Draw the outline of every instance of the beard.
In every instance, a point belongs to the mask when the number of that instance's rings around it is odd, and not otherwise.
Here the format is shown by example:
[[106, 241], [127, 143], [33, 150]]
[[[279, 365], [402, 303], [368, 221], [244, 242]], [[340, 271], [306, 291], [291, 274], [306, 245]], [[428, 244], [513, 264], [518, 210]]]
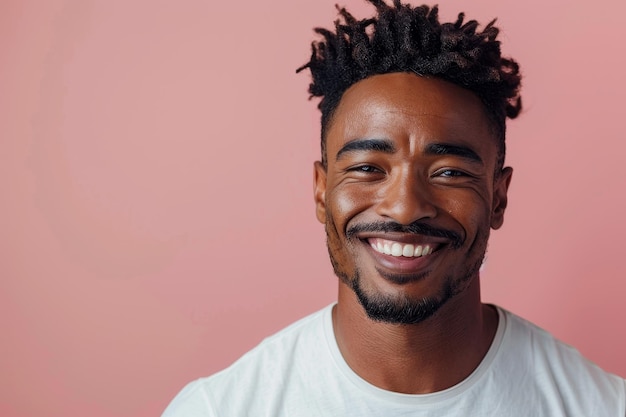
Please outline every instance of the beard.
[[351, 280], [349, 285], [355, 293], [360, 304], [361, 304], [369, 318], [375, 321], [394, 324], [416, 324], [422, 322], [436, 313], [442, 305], [446, 303], [452, 296], [452, 286], [447, 282], [440, 297], [425, 297], [415, 300], [411, 299], [405, 295], [399, 295], [395, 296], [380, 294], [369, 294], [363, 289], [358, 269]]
[[[478, 274], [486, 252], [489, 230], [480, 232], [477, 237], [471, 260], [467, 262], [467, 266], [463, 273], [456, 276], [452, 275], [445, 276], [439, 293], [435, 296], [416, 298], [412, 298], [402, 293], [393, 295], [389, 294], [373, 293], [364, 286], [360, 270], [357, 264], [359, 258], [348, 252], [355, 246], [349, 238], [344, 246], [341, 242], [334, 224], [331, 220], [326, 223], [327, 246], [331, 262], [335, 275], [345, 284], [353, 290], [359, 302], [370, 319], [379, 322], [408, 325], [420, 323], [432, 316], [453, 297], [464, 291]], [[339, 256], [345, 260], [351, 259], [354, 266], [352, 271], [348, 272]], [[460, 237], [447, 250], [458, 250], [462, 245]], [[380, 225], [380, 229], [395, 230], [403, 226], [390, 226]], [[363, 227], [373, 231], [376, 226], [372, 224]], [[347, 237], [355, 234], [348, 230]], [[392, 280], [401, 283], [398, 279], [387, 277]], [[440, 235], [447, 232], [435, 232]]]

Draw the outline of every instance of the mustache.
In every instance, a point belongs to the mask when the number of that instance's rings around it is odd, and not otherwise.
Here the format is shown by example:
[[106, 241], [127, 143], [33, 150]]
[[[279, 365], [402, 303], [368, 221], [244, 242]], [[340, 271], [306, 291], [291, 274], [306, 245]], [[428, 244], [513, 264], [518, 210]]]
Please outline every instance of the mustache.
[[349, 227], [346, 232], [346, 237], [349, 239], [354, 238], [357, 234], [369, 232], [394, 232], [406, 234], [412, 234], [443, 238], [450, 240], [453, 247], [458, 249], [462, 244], [462, 237], [457, 233], [453, 231], [432, 226], [418, 221], [408, 225], [404, 225], [394, 222], [376, 222], [357, 224]]

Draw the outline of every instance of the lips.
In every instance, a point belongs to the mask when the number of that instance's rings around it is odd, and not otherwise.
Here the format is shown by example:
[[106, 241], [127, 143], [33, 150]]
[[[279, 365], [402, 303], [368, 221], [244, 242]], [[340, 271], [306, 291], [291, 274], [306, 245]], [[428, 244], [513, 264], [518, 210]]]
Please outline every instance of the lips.
[[392, 233], [369, 233], [358, 237], [367, 249], [372, 259], [375, 263], [375, 268], [381, 276], [396, 283], [406, 283], [421, 280], [435, 266], [441, 250], [451, 243], [448, 239], [438, 237], [390, 232]]
[[420, 244], [406, 243], [390, 240], [379, 238], [371, 238], [367, 240], [373, 249], [379, 253], [396, 257], [414, 258], [423, 257], [432, 254], [437, 245], [436, 243], [428, 244]]

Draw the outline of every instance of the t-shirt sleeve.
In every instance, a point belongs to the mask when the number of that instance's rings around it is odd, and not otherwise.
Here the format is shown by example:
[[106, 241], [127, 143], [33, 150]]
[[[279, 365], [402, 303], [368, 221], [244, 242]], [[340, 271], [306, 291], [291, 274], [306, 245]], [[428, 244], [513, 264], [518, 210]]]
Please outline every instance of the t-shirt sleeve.
[[203, 388], [200, 380], [197, 380], [190, 383], [182, 389], [179, 393], [171, 402], [162, 414], [162, 417], [215, 417]]

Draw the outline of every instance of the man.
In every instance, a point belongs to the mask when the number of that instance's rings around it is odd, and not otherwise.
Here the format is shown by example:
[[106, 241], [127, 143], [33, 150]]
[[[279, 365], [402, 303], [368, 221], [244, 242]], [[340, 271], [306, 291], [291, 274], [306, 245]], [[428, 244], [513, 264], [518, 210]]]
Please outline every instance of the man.
[[475, 21], [464, 22], [462, 13], [456, 22], [439, 24], [436, 8], [414, 7], [395, 1], [392, 7], [380, 0], [369, 0], [377, 9], [377, 17], [359, 21], [342, 8], [334, 31], [318, 29], [324, 40], [313, 44], [311, 60], [299, 70], [307, 68], [312, 72], [311, 96], [322, 97], [322, 159], [315, 164], [315, 196], [317, 218], [325, 225], [329, 255], [339, 281], [338, 302], [267, 339], [223, 372], [189, 384], [166, 410], [164, 416], [484, 416], [626, 416], [626, 380], [604, 372], [580, 356], [578, 352], [524, 320], [496, 306], [481, 304], [479, 274], [490, 231], [502, 226], [512, 169], [504, 166], [506, 117], [515, 118], [521, 109], [519, 65], [501, 56], [493, 21], [479, 32]]

